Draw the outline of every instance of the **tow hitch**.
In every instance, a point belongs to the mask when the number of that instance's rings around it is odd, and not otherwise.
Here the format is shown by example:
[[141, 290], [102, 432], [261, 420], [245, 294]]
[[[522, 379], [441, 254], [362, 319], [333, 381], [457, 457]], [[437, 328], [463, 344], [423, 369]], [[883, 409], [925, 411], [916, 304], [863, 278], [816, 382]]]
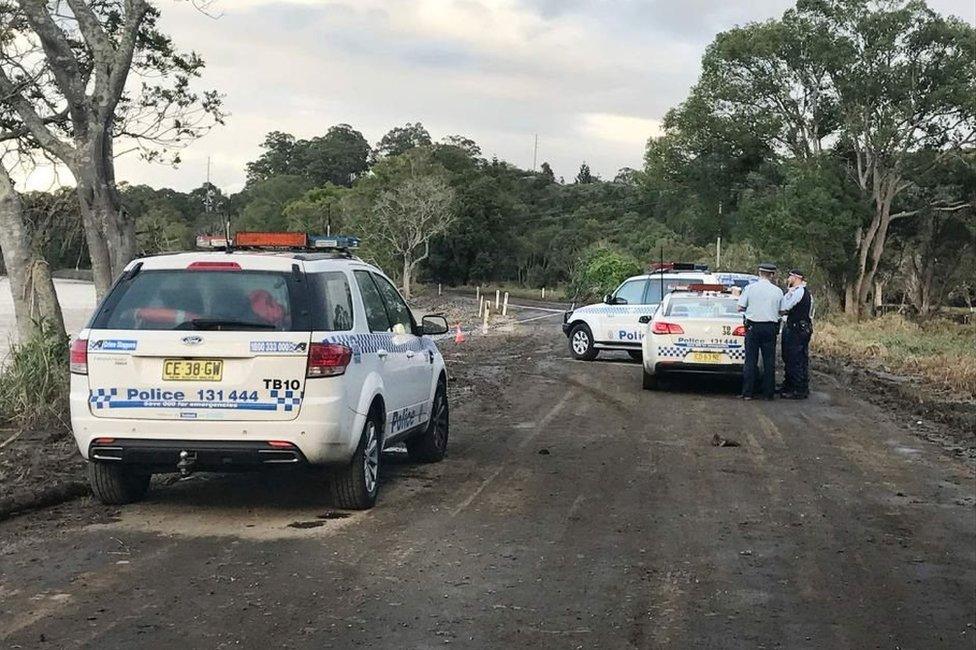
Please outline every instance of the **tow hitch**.
[[196, 452], [192, 452], [184, 450], [181, 450], [179, 455], [180, 459], [177, 465], [181, 478], [187, 478], [192, 472], [197, 459]]

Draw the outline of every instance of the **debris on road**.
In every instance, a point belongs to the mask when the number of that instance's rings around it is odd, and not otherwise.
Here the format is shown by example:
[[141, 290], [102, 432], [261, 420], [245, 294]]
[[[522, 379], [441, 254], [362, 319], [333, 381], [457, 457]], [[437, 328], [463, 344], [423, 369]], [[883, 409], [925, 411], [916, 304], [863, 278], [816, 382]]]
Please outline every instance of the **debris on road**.
[[740, 446], [740, 443], [732, 439], [728, 439], [721, 436], [716, 432], [711, 439], [711, 445], [717, 447], [736, 447]]

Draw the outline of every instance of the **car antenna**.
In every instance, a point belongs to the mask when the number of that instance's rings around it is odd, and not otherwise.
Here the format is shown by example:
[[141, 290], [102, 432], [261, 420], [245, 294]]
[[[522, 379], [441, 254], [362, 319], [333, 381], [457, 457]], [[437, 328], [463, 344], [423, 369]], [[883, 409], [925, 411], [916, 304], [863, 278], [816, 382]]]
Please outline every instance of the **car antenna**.
[[225, 234], [225, 239], [226, 243], [225, 252], [229, 254], [233, 252], [233, 241], [231, 237], [231, 230], [230, 217], [228, 216], [225, 220], [224, 226]]
[[664, 269], [663, 254], [663, 243], [660, 247], [659, 259], [660, 263], [659, 271], [660, 285], [661, 293], [659, 302], [663, 302], [664, 296], [664, 282], [663, 273]]

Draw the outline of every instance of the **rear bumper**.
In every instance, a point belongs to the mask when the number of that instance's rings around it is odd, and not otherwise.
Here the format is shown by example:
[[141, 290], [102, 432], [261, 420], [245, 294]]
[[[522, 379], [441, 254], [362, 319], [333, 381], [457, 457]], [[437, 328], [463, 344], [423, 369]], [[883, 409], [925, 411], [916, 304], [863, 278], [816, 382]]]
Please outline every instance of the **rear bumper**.
[[709, 364], [665, 361], [655, 363], [655, 373], [678, 372], [709, 374], [720, 374], [737, 375], [742, 374], [743, 368], [743, 364], [739, 363], [721, 364]]
[[162, 440], [95, 438], [88, 447], [88, 458], [93, 461], [138, 466], [161, 472], [176, 472], [180, 467], [181, 459], [189, 471], [240, 471], [283, 466], [306, 466], [308, 462], [301, 450], [294, 446], [273, 446], [266, 442], [236, 441]]

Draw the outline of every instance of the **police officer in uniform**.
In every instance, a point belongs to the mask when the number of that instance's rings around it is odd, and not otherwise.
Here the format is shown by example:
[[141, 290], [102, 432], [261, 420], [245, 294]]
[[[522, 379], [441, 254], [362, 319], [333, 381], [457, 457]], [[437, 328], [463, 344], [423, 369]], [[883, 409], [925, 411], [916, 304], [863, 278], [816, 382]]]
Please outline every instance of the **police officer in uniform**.
[[780, 312], [783, 296], [783, 291], [772, 282], [776, 273], [776, 266], [770, 263], [759, 264], [759, 280], [745, 287], [738, 300], [738, 310], [744, 313], [746, 330], [745, 343], [745, 356], [743, 374], [742, 399], [753, 400], [758, 371], [758, 359], [762, 356], [763, 372], [761, 389], [764, 398], [772, 400], [775, 394], [775, 362], [776, 340], [779, 332]]
[[787, 280], [788, 290], [782, 299], [781, 312], [787, 316], [782, 335], [782, 353], [785, 370], [785, 376], [781, 392], [782, 397], [792, 399], [807, 399], [809, 391], [809, 345], [812, 334], [813, 297], [806, 284], [804, 274], [799, 269], [792, 269]]

